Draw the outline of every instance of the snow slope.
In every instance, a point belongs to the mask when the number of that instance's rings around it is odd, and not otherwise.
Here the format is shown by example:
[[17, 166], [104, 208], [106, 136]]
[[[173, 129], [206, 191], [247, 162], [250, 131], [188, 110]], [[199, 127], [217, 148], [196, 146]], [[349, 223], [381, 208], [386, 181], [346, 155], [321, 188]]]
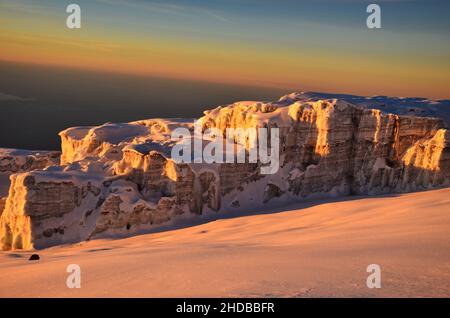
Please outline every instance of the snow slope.
[[[190, 224], [180, 224], [178, 229], [113, 240], [104, 239], [40, 250], [41, 261], [31, 262], [27, 260], [31, 252], [0, 252], [0, 297], [26, 297], [30, 296], [69, 297], [75, 296], [162, 297], [168, 296], [187, 297], [205, 296], [308, 297], [322, 296], [331, 297], [411, 297], [450, 296], [450, 188], [406, 194], [371, 197], [349, 197], [336, 201], [312, 201], [290, 206], [283, 210], [265, 212], [249, 211], [243, 216], [232, 212], [209, 216], [202, 216], [203, 224], [180, 228]], [[366, 285], [366, 269], [369, 264], [380, 264], [382, 272], [382, 289], [368, 289]], [[81, 266], [81, 289], [68, 289], [65, 284], [67, 276], [66, 266], [74, 263]]]

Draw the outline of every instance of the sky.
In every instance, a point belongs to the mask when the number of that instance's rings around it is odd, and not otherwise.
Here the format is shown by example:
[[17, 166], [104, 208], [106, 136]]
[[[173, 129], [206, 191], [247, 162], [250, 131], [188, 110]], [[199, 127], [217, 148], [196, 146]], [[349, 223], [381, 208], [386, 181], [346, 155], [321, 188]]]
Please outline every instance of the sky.
[[[368, 29], [366, 25], [368, 0], [316, 0], [310, 1], [292, 0], [170, 0], [162, 1], [140, 0], [6, 1], [0, 0], [0, 60], [101, 71], [213, 82], [307, 91], [320, 91], [369, 95], [417, 96], [450, 99], [450, 1], [423, 1], [393, 0], [376, 1], [381, 7], [382, 29]], [[66, 24], [66, 5], [76, 2], [81, 8], [81, 29], [67, 29]]]

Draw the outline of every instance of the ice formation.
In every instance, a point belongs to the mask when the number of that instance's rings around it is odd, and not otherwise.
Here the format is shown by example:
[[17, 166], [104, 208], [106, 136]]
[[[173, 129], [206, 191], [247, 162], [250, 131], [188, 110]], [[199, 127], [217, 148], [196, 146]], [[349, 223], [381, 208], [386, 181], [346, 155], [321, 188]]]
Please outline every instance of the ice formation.
[[[194, 217], [199, 214], [263, 208], [316, 197], [404, 192], [450, 185], [450, 135], [442, 120], [438, 118], [394, 115], [338, 99], [319, 99], [304, 93], [285, 95], [276, 102], [239, 102], [206, 111], [198, 121], [202, 130], [215, 127], [225, 134], [226, 128], [280, 128], [280, 166], [276, 174], [266, 175], [260, 174], [260, 163], [223, 163], [219, 164], [191, 163], [176, 163], [171, 158], [171, 149], [177, 143], [171, 139], [171, 131], [181, 126], [193, 131], [193, 121], [180, 119], [154, 119], [118, 124], [109, 123], [96, 127], [74, 127], [61, 132], [62, 150], [60, 161], [57, 153], [24, 154], [16, 159], [7, 151], [1, 152], [0, 165], [1, 172], [10, 178], [9, 193], [0, 202], [0, 247], [5, 250], [38, 248], [99, 237], [137, 233], [180, 217]], [[204, 146], [212, 141], [203, 139]]]

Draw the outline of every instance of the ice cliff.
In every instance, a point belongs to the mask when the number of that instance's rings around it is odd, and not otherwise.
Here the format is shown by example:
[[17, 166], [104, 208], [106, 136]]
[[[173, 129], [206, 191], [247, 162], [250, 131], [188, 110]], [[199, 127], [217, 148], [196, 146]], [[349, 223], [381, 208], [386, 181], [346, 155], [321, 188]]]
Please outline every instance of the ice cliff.
[[[5, 250], [39, 248], [69, 242], [76, 242], [98, 237], [137, 233], [161, 224], [166, 224], [179, 217], [193, 217], [198, 214], [264, 208], [270, 205], [279, 205], [315, 197], [406, 192], [450, 185], [450, 134], [441, 119], [391, 114], [338, 99], [320, 99], [304, 93], [285, 95], [276, 102], [239, 102], [209, 110], [198, 121], [203, 131], [217, 127], [224, 135], [227, 128], [264, 128], [277, 127], [280, 131], [280, 168], [274, 175], [260, 174], [260, 163], [176, 163], [171, 157], [171, 149], [176, 143], [169, 138], [174, 128], [183, 127], [193, 131], [193, 121], [180, 119], [155, 119], [117, 124], [108, 123], [97, 127], [74, 127], [61, 132], [62, 150], [60, 161], [58, 153], [23, 153], [16, 157], [9, 151], [0, 152], [0, 172], [9, 178], [9, 194], [0, 194], [0, 232], [1, 248]], [[202, 140], [206, 146], [211, 140]]]

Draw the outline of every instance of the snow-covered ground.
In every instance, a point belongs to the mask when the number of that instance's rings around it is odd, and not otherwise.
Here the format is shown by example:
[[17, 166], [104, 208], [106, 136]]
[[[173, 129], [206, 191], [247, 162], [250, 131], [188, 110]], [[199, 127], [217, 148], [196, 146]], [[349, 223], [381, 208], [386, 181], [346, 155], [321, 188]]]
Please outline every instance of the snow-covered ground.
[[[168, 297], [222, 296], [239, 297], [253, 296], [260, 297], [344, 297], [407, 297], [450, 296], [450, 188], [430, 191], [365, 198], [359, 197], [344, 198], [339, 201], [312, 201], [294, 205], [279, 211], [253, 212], [242, 215], [225, 213], [215, 216], [205, 216], [201, 224], [122, 239], [100, 240], [56, 247], [38, 251], [41, 259], [37, 261], [27, 261], [31, 252], [0, 252], [0, 296], [26, 297], [31, 296], [69, 297], [73, 296]], [[81, 289], [66, 288], [66, 269], [69, 264], [78, 264], [81, 268]], [[381, 265], [381, 289], [367, 289], [366, 284], [367, 274], [366, 269], [369, 264]]]
[[293, 93], [285, 96], [280, 99], [282, 101], [288, 101], [293, 99], [304, 101], [322, 99], [337, 99], [344, 100], [350, 103], [370, 109], [378, 109], [384, 112], [402, 115], [428, 117], [434, 117], [443, 119], [446, 127], [450, 127], [450, 100], [446, 99], [431, 99], [420, 97], [400, 97], [378, 96], [363, 96], [343, 94], [312, 92], [302, 92], [298, 93]]

